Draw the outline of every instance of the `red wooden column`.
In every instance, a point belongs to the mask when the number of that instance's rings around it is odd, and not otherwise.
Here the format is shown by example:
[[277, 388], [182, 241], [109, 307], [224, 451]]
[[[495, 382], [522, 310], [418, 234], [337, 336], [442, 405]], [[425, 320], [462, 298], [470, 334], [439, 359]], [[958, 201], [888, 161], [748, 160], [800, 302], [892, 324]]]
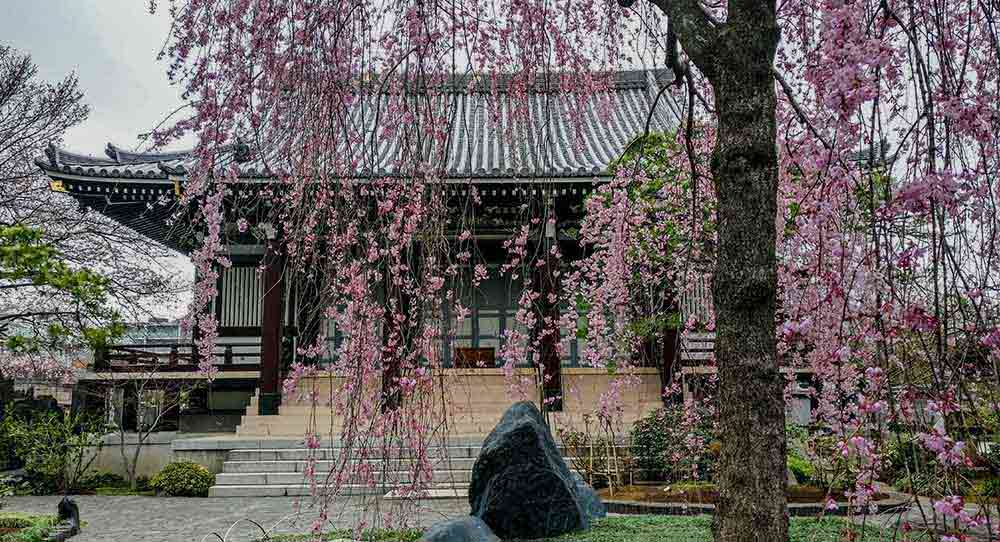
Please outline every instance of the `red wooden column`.
[[[535, 332], [537, 336], [542, 335], [540, 343], [540, 363], [543, 373], [542, 389], [543, 411], [557, 412], [562, 411], [562, 403], [561, 360], [558, 353], [558, 345], [560, 338], [558, 324], [560, 313], [558, 298], [558, 279], [555, 275], [557, 261], [552, 256], [550, 250], [556, 242], [555, 225], [545, 224], [543, 244], [545, 265], [541, 267], [536, 267], [535, 282], [541, 295], [538, 302], [539, 312]], [[549, 329], [545, 335], [545, 321], [554, 322], [555, 329]], [[548, 401], [547, 407], [543, 401]]]
[[277, 252], [277, 245], [273, 241], [268, 252], [265, 256], [265, 269], [263, 275], [263, 301], [261, 325], [261, 347], [258, 413], [262, 415], [277, 415], [281, 401], [280, 384], [280, 366], [282, 354], [282, 322], [284, 294], [283, 263]]
[[[407, 318], [402, 322], [397, 322], [393, 319], [387, 319], [383, 329], [382, 378], [382, 393], [381, 412], [388, 412], [399, 409], [402, 404], [402, 395], [399, 381], [402, 376], [403, 357], [413, 350], [413, 331], [418, 328], [412, 318], [420, 316], [412, 313], [414, 302], [413, 296], [406, 289], [405, 284], [394, 287], [392, 275], [386, 272], [385, 289], [385, 298], [387, 303], [395, 299], [397, 309]], [[415, 242], [410, 248], [409, 267], [414, 276], [419, 276], [421, 251], [421, 245]]]

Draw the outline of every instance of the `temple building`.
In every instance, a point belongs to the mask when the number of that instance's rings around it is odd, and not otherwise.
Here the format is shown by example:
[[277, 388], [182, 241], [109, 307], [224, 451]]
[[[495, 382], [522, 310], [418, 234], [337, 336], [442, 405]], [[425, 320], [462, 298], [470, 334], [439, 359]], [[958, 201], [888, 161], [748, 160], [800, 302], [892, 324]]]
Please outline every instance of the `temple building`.
[[[490, 125], [484, 112], [490, 94], [458, 87], [451, 96], [458, 119], [452, 132], [445, 170], [446, 193], [461, 198], [474, 189], [482, 200], [474, 236], [489, 265], [499, 268], [506, 256], [502, 243], [515, 234], [509, 217], [525, 198], [546, 198], [558, 218], [558, 225], [544, 236], [571, 260], [584, 252], [570, 232], [582, 217], [584, 200], [599, 185], [610, 180], [609, 166], [641, 133], [667, 131], [676, 125], [679, 114], [662, 90], [671, 80], [668, 72], [619, 72], [607, 95], [613, 105], [611, 118], [603, 120], [597, 111], [584, 111], [582, 146], [574, 143], [565, 115], [549, 115], [542, 134], [551, 140], [544, 158], [513, 160], [502, 130]], [[304, 428], [300, 406], [280, 393], [283, 373], [302, 333], [297, 296], [306, 295], [265, 258], [268, 248], [264, 242], [245, 238], [225, 248], [233, 265], [221, 271], [211, 308], [220, 326], [213, 363], [219, 370], [212, 384], [212, 394], [187, 406], [192, 412], [215, 417], [217, 426], [245, 435], [300, 435]], [[109, 143], [100, 158], [51, 146], [37, 164], [51, 180], [51, 190], [76, 199], [81, 207], [94, 210], [180, 253], [189, 255], [201, 240], [177, 224], [176, 210], [195, 160], [191, 152], [134, 153]], [[468, 415], [456, 424], [458, 434], [485, 434], [502, 412], [505, 401], [504, 375], [496, 360], [507, 330], [512, 329], [519, 296], [517, 284], [491, 277], [469, 296], [470, 315], [445, 338], [443, 366], [466, 385]], [[120, 344], [94, 355], [93, 380], [153, 370], [164, 379], [199, 379], [195, 346], [180, 341], [173, 343]], [[608, 370], [582, 366], [580, 357], [585, 341], [570, 332], [568, 344], [556, 358], [542, 360], [555, 376], [544, 383], [544, 396], [555, 398], [552, 409], [573, 419], [590, 410], [609, 381]], [[641, 383], [627, 399], [626, 418], [634, 419], [661, 404], [662, 387], [677, 370], [673, 362], [681, 343], [691, 345], [687, 361], [704, 365], [711, 357], [711, 337], [699, 335], [682, 340], [664, 338], [638, 371]], [[260, 184], [272, 180], [270, 173], [252, 160], [239, 165], [239, 177]], [[710, 296], [703, 287], [697, 299], [681, 299], [680, 309], [687, 313], [702, 311]], [[546, 100], [529, 90], [528, 108], [542, 109]], [[379, 155], [392, 157], [395, 140], [382, 141]], [[377, 164], [369, 171], [360, 175], [385, 176], [387, 165]], [[528, 360], [517, 370], [528, 373], [534, 370]], [[233, 147], [234, 160], [240, 162], [238, 145]], [[339, 340], [332, 328], [327, 340]]]

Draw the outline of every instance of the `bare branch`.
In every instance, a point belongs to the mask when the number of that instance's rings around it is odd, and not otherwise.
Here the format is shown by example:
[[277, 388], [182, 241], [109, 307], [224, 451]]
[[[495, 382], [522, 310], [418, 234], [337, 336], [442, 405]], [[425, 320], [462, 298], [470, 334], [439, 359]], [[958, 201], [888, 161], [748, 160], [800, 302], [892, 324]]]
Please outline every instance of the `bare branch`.
[[711, 78], [711, 57], [715, 52], [719, 39], [719, 29], [714, 26], [714, 21], [707, 16], [705, 11], [697, 0], [649, 0], [668, 16], [670, 22], [684, 50], [702, 72]]

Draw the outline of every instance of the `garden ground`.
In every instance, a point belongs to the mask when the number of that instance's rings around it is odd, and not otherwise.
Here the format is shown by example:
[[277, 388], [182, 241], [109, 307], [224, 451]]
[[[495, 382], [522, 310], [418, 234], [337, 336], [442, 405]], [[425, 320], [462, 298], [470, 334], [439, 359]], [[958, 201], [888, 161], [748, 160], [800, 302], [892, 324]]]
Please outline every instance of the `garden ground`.
[[[711, 526], [712, 520], [710, 516], [612, 516], [598, 521], [590, 531], [569, 534], [554, 538], [535, 541], [533, 542], [708, 542], [712, 540]], [[841, 542], [846, 522], [838, 517], [819, 520], [808, 518], [791, 518], [791, 542]], [[418, 531], [407, 531], [399, 533], [383, 532], [373, 533], [362, 539], [368, 542], [417, 542], [420, 535]], [[887, 533], [875, 527], [867, 527], [864, 535], [856, 538], [854, 542], [877, 542], [890, 539]], [[310, 542], [314, 539], [308, 535], [298, 536], [279, 536], [274, 542]], [[344, 536], [349, 536], [350, 532], [335, 532], [324, 536], [324, 540], [339, 540]]]
[[[302, 504], [304, 509], [300, 515], [292, 514], [299, 500], [295, 498], [165, 498], [134, 496], [107, 496], [85, 495], [75, 497], [85, 526], [81, 534], [73, 538], [73, 542], [108, 542], [113, 541], [178, 542], [218, 540], [210, 534], [216, 532], [223, 536], [239, 520], [250, 519], [277, 533], [295, 533], [308, 532], [317, 512], [308, 510], [308, 498]], [[578, 542], [698, 542], [710, 540], [708, 517], [645, 516], [641, 517], [611, 517], [604, 528], [559, 540]], [[442, 519], [468, 514], [468, 502], [464, 499], [441, 499], [424, 501], [418, 513], [417, 524], [429, 525]], [[793, 522], [793, 542], [834, 542], [840, 525], [833, 523], [817, 524], [795, 518]], [[3, 510], [40, 514], [53, 514], [60, 496], [40, 497], [11, 497]], [[226, 538], [226, 542], [246, 542], [260, 538], [261, 531], [251, 523], [243, 521], [236, 525]], [[337, 510], [341, 513], [333, 520], [346, 527], [352, 525], [360, 510], [360, 501], [351, 499]], [[868, 524], [890, 525], [899, 517], [868, 517]], [[873, 533], [858, 542], [873, 542], [879, 540], [894, 540], [888, 530], [886, 537]], [[915, 510], [906, 515], [909, 521], [919, 525], [919, 515]], [[985, 535], [969, 540], [988, 540]]]

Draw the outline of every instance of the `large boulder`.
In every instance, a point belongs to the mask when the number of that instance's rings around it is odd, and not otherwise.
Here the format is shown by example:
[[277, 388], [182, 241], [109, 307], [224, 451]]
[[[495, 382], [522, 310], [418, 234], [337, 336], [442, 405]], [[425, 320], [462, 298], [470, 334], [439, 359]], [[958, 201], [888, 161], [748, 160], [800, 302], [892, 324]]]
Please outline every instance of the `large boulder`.
[[585, 513], [590, 519], [602, 518], [607, 515], [607, 511], [606, 507], [595, 490], [577, 473], [573, 473], [576, 490], [577, 499]]
[[572, 473], [560, 453], [540, 411], [532, 402], [519, 402], [510, 407], [485, 441], [473, 469], [469, 492], [469, 497], [472, 514], [486, 522], [498, 536], [504, 539], [515, 538], [528, 539], [549, 537], [589, 528], [592, 519], [603, 516], [606, 511], [595, 492]]
[[491, 531], [488, 525], [479, 518], [470, 516], [441, 522], [431, 527], [420, 540], [420, 542], [500, 542], [499, 538]]

